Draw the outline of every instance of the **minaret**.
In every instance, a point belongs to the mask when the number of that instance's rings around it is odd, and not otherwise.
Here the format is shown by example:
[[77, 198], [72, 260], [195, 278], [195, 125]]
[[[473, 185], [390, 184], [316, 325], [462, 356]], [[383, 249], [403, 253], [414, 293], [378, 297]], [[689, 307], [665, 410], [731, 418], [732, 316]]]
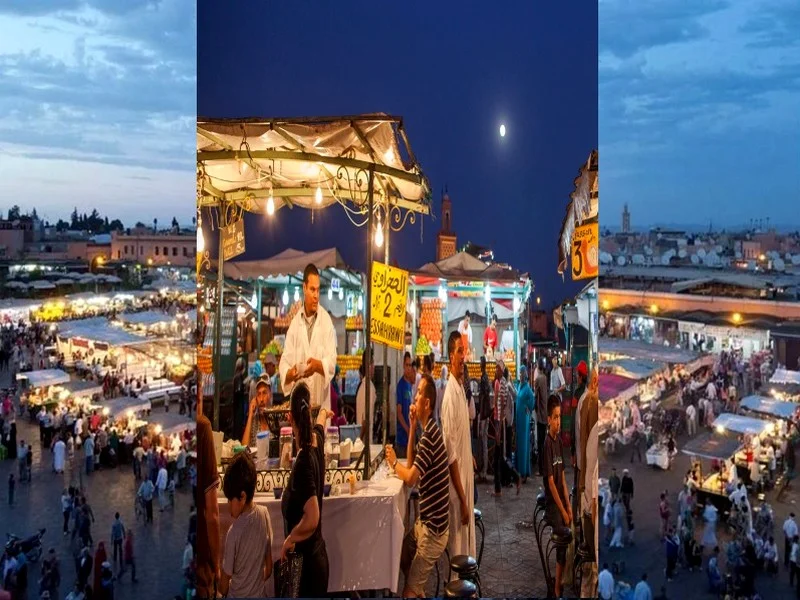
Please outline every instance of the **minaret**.
[[442, 226], [437, 237], [437, 253], [436, 260], [437, 262], [456, 253], [457, 238], [452, 228], [452, 204], [447, 191], [446, 186], [442, 194]]
[[622, 215], [622, 233], [630, 233], [630, 214], [627, 203], [626, 203], [623, 210]]

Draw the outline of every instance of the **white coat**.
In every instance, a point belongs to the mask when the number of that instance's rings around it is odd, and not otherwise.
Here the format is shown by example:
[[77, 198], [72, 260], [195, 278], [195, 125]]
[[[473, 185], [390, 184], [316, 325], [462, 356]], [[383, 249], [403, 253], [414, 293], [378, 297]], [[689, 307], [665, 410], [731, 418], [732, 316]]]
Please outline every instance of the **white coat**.
[[322, 306], [318, 306], [317, 315], [310, 342], [304, 321], [303, 310], [299, 311], [292, 320], [287, 333], [285, 346], [279, 365], [279, 374], [285, 396], [289, 397], [294, 385], [286, 383], [286, 375], [291, 368], [299, 363], [305, 366], [309, 357], [320, 360], [323, 367], [324, 375], [317, 374], [301, 379], [310, 388], [312, 407], [320, 406], [330, 409], [330, 382], [334, 376], [337, 358], [336, 333], [330, 316]]

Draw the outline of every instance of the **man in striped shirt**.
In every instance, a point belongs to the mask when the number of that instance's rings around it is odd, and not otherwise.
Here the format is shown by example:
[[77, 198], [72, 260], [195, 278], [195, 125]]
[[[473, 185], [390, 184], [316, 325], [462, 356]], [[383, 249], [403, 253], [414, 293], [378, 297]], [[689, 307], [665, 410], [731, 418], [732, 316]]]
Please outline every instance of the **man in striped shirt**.
[[[410, 422], [406, 464], [398, 463], [394, 447], [386, 446], [386, 459], [401, 480], [411, 487], [419, 484], [420, 507], [419, 516], [412, 531], [405, 537], [401, 558], [401, 567], [405, 576], [404, 597], [425, 597], [425, 585], [434, 566], [446, 548], [449, 536], [449, 470], [446, 450], [440, 429], [433, 418], [437, 397], [435, 384], [431, 376], [425, 372], [421, 378], [414, 401], [409, 410]], [[415, 456], [415, 438], [417, 422], [423, 431]]]

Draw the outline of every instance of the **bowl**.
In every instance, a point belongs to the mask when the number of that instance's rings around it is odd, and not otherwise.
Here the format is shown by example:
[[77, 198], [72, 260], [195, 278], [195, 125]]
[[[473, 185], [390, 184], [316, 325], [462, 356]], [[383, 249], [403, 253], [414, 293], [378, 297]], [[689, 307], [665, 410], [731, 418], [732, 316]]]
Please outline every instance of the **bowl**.
[[275, 487], [273, 490], [275, 499], [281, 500], [283, 489], [283, 487]]
[[328, 497], [330, 496], [332, 487], [331, 484], [324, 484], [323, 493], [324, 493], [324, 497]]

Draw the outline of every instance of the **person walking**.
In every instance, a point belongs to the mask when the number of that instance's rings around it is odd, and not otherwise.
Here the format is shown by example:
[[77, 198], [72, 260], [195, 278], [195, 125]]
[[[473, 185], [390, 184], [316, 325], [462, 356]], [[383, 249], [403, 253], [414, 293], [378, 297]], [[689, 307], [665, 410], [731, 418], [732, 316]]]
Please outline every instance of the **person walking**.
[[90, 476], [94, 469], [94, 465], [95, 443], [93, 435], [90, 434], [83, 443], [84, 447], [85, 465], [86, 475]]
[[669, 522], [671, 514], [671, 511], [666, 491], [660, 495], [659, 511], [661, 522], [661, 527], [660, 534], [662, 538], [667, 535], [669, 528]]
[[134, 549], [134, 535], [132, 530], [128, 529], [126, 532], [123, 550], [124, 552], [124, 564], [121, 575], [124, 574], [127, 567], [131, 568], [131, 583], [137, 583], [135, 558]]
[[67, 489], [64, 489], [61, 497], [61, 507], [63, 518], [63, 535], [66, 536], [69, 532], [69, 521], [73, 506], [73, 498]]
[[167, 492], [168, 476], [166, 467], [162, 466], [159, 469], [156, 482], [156, 485], [159, 503], [159, 511], [163, 513], [169, 503]]
[[631, 511], [630, 503], [634, 495], [634, 483], [629, 473], [629, 469], [623, 469], [623, 476], [620, 489], [624, 506], [627, 512], [630, 513]]
[[519, 474], [522, 478], [522, 482], [526, 483], [531, 474], [530, 439], [530, 418], [535, 409], [535, 400], [533, 391], [528, 382], [528, 370], [523, 364], [520, 368], [520, 385], [516, 400], [515, 414], [516, 436], [516, 467]]
[[644, 573], [639, 583], [635, 586], [633, 598], [635, 600], [652, 600], [652, 591], [647, 581], [648, 578], [647, 573]]
[[784, 522], [783, 527], [783, 531], [785, 536], [784, 555], [784, 565], [787, 569], [789, 567], [790, 559], [791, 544], [794, 537], [798, 535], [798, 527], [795, 521], [795, 513], [792, 512]]
[[618, 475], [615, 467], [612, 467], [611, 475], [609, 479], [609, 489], [611, 493], [613, 498], [619, 498], [621, 483], [620, 479]]
[[480, 360], [481, 368], [481, 377], [479, 382], [478, 409], [478, 429], [477, 433], [478, 441], [479, 465], [480, 469], [478, 478], [479, 482], [483, 483], [487, 482], [488, 459], [488, 430], [489, 424], [493, 416], [493, 408], [491, 400], [491, 386], [488, 375], [486, 365], [486, 357], [482, 356]]
[[670, 527], [665, 537], [666, 561], [666, 576], [668, 582], [672, 580], [677, 563], [680, 546], [680, 542], [672, 527]]
[[153, 498], [155, 490], [155, 486], [149, 478], [146, 478], [141, 484], [137, 493], [137, 494], [143, 501], [145, 505], [146, 517], [146, 523], [153, 523]]
[[116, 512], [114, 521], [111, 530], [112, 552], [112, 565], [115, 566], [119, 561], [119, 570], [121, 573], [124, 569], [123, 556], [123, 543], [126, 530], [120, 517], [120, 513]]

